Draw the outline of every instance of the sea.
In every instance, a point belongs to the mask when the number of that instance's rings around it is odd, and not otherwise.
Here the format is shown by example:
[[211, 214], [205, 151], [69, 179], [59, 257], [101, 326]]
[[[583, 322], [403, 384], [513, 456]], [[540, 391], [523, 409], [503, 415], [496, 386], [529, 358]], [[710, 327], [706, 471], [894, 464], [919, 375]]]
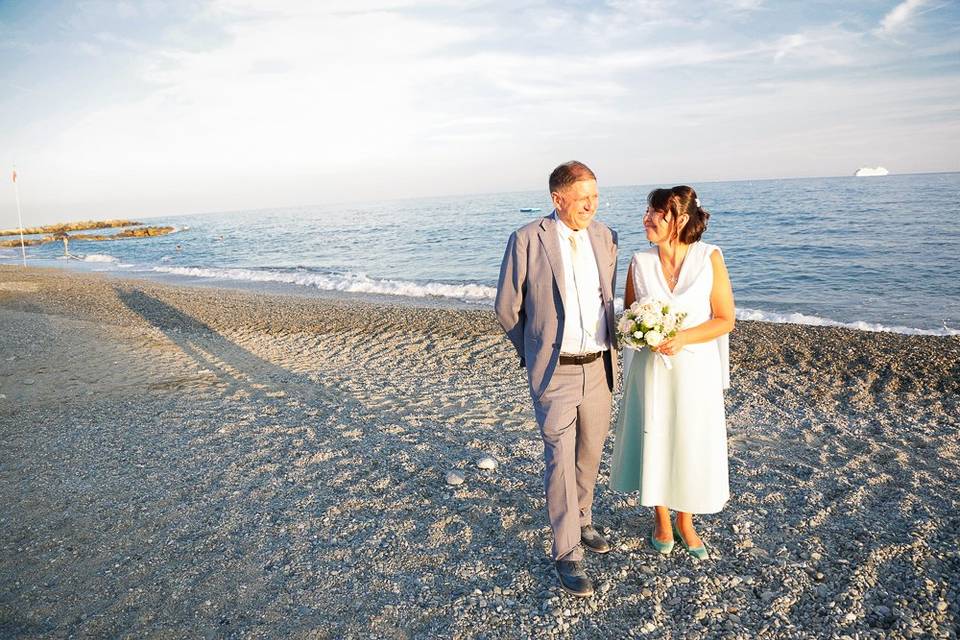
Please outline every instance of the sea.
[[[173, 225], [177, 231], [160, 237], [99, 242], [71, 241], [68, 259], [60, 242], [27, 248], [27, 264], [186, 283], [386, 300], [403, 300], [420, 305], [492, 307], [499, 267], [510, 232], [552, 210], [546, 185], [542, 190], [167, 216], [137, 219], [149, 225]], [[862, 177], [837, 177], [693, 183], [711, 217], [703, 240], [722, 247], [733, 285], [739, 319], [847, 327], [859, 330], [960, 336], [960, 172]], [[618, 289], [621, 296], [627, 266], [633, 252], [649, 248], [641, 222], [648, 192], [659, 185], [601, 186], [598, 219], [619, 232]], [[0, 249], [0, 263], [20, 263], [20, 249]]]

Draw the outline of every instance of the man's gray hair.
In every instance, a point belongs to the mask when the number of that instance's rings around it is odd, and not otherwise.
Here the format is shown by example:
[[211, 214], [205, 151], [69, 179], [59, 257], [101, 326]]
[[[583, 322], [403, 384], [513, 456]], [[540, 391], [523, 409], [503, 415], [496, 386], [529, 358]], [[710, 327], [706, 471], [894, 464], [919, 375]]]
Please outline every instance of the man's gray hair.
[[550, 175], [549, 180], [549, 188], [551, 193], [556, 192], [578, 181], [587, 179], [596, 180], [596, 177], [592, 170], [583, 163], [578, 161], [573, 160], [562, 164], [555, 168]]

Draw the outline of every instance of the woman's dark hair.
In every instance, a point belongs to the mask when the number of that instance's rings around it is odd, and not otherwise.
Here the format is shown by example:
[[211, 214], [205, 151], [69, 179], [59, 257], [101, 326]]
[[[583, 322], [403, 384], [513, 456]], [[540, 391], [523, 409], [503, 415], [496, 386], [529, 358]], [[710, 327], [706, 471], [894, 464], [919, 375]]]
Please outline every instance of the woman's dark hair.
[[[692, 187], [682, 185], [667, 189], [655, 189], [648, 194], [647, 202], [653, 211], [664, 212], [671, 226], [673, 239], [685, 244], [691, 244], [700, 240], [707, 227], [707, 222], [710, 216], [709, 212], [699, 205], [699, 200], [695, 191]], [[688, 222], [681, 228], [677, 228], [677, 221], [684, 214], [688, 215]]]

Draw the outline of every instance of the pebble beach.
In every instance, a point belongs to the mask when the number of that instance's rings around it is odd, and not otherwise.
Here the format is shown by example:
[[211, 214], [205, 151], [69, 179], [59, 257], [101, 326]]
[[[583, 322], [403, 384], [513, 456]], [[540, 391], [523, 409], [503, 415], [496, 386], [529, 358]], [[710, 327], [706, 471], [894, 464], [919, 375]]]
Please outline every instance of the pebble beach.
[[[491, 311], [184, 286], [49, 269], [0, 267], [0, 637], [451, 638], [957, 638], [960, 601], [960, 338], [741, 321], [731, 336], [731, 389], [725, 394], [732, 498], [722, 513], [696, 519], [712, 559], [698, 562], [678, 547], [666, 557], [649, 548], [650, 511], [607, 487], [612, 435], [601, 467], [594, 510], [595, 524], [612, 539], [613, 552], [585, 559], [598, 593], [582, 600], [560, 592], [553, 570], [542, 485], [542, 447], [521, 368]], [[450, 471], [458, 472], [463, 483], [449, 484]]]

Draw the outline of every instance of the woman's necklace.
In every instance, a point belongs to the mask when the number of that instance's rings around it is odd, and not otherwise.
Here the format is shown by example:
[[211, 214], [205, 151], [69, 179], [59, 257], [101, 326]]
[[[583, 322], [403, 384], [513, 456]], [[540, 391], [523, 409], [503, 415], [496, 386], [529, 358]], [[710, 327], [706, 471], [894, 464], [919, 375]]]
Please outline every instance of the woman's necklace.
[[664, 274], [669, 284], [671, 291], [677, 285], [679, 276], [681, 270], [687, 254], [686, 250], [676, 267], [672, 269], [668, 267], [661, 254], [658, 253]]

